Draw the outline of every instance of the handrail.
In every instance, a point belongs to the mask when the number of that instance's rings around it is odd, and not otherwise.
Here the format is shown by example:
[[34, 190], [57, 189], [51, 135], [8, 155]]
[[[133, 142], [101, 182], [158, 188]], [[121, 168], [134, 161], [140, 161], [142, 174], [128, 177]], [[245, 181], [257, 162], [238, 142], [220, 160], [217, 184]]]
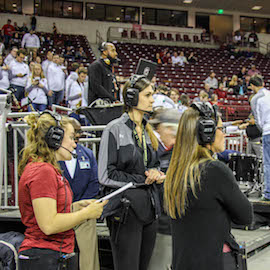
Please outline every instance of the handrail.
[[99, 31], [100, 30], [96, 30], [96, 44], [100, 44], [104, 41]]

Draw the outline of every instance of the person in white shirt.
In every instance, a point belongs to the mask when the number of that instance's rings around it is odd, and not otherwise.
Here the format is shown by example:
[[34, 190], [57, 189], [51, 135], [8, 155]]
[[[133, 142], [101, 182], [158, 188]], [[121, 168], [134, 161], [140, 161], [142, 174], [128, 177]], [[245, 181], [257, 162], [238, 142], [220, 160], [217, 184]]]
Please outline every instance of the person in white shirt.
[[188, 62], [186, 57], [184, 56], [184, 52], [182, 51], [181, 50], [179, 58], [180, 60], [179, 66], [180, 64], [180, 66], [184, 66], [185, 64], [189, 64], [189, 62]]
[[67, 97], [69, 96], [69, 92], [71, 84], [78, 79], [78, 76], [79, 64], [75, 62], [73, 63], [72, 63], [71, 67], [71, 71], [69, 75], [66, 80], [65, 85], [65, 96], [67, 102]]
[[45, 76], [47, 79], [47, 73], [48, 67], [52, 62], [53, 57], [53, 53], [52, 51], [48, 51], [47, 54], [47, 59], [42, 62], [42, 69]]
[[[12, 79], [12, 73], [9, 66], [4, 64], [3, 63], [3, 58], [4, 57], [0, 56], [0, 88], [5, 89], [5, 90], [9, 88], [10, 84], [10, 80]], [[1, 90], [0, 89], [0, 94], [4, 93]]]
[[23, 37], [21, 46], [22, 46], [23, 49], [25, 47], [28, 51], [38, 50], [40, 47], [40, 42], [39, 38], [35, 33], [35, 31], [31, 30], [30, 31], [30, 32], [25, 34]]
[[210, 87], [211, 88], [215, 90], [218, 88], [218, 82], [216, 78], [215, 79], [216, 74], [212, 71], [209, 76], [204, 82], [204, 83], [209, 85]]
[[0, 55], [2, 56], [5, 50], [5, 46], [1, 38], [0, 41]]
[[56, 54], [53, 57], [53, 63], [50, 64], [47, 71], [47, 74], [48, 88], [53, 91], [53, 94], [50, 103], [59, 105], [61, 101], [62, 101], [64, 96], [65, 78], [65, 74], [62, 69], [59, 65], [59, 56], [60, 55]]
[[18, 101], [21, 101], [22, 98], [24, 98], [24, 92], [28, 77], [30, 73], [29, 68], [27, 64], [23, 62], [25, 58], [26, 54], [26, 53], [25, 49], [19, 49], [17, 55], [16, 60], [12, 61], [10, 65], [10, 69], [12, 73], [13, 77], [11, 81], [10, 87], [16, 89], [15, 95]]
[[177, 53], [178, 52], [174, 52], [172, 57], [171, 58], [173, 66], [174, 65], [180, 64], [180, 58]]
[[4, 61], [5, 65], [6, 65], [10, 66], [11, 62], [15, 60], [17, 56], [18, 49], [17, 47], [13, 47], [9, 54], [8, 55], [5, 59]]
[[[87, 70], [84, 68], [80, 68], [78, 72], [78, 79], [71, 84], [69, 92], [69, 96], [67, 98], [69, 108], [76, 110], [78, 108], [82, 106], [82, 104], [87, 104], [87, 100], [85, 100], [85, 81], [87, 74]], [[85, 124], [85, 117], [84, 117], [74, 112], [70, 114], [70, 117], [73, 117], [77, 119], [81, 124]]]
[[[48, 96], [52, 96], [52, 91], [48, 89], [47, 79], [45, 77], [43, 73], [42, 68], [40, 64], [35, 64], [33, 68], [32, 75], [32, 76], [28, 78], [28, 80], [27, 85], [25, 89], [26, 93], [29, 93], [28, 96], [31, 99], [33, 108], [36, 111], [43, 111], [47, 108], [48, 100]], [[29, 106], [27, 111], [32, 111], [31, 106]]]

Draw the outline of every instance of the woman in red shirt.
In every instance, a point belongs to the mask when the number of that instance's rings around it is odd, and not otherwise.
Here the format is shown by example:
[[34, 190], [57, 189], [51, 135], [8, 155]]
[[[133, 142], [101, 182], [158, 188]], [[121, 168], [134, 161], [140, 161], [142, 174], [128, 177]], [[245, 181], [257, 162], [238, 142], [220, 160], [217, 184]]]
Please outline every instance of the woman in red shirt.
[[[19, 206], [21, 214], [21, 220], [26, 227], [25, 238], [19, 250], [19, 269], [57, 270], [67, 263], [66, 258], [72, 257], [74, 249], [74, 232], [72, 228], [88, 219], [96, 219], [102, 214], [103, 206], [107, 203], [96, 203], [92, 200], [87, 200], [76, 202], [81, 206], [79, 211], [70, 213], [73, 195], [71, 189], [67, 180], [62, 176], [58, 161], [63, 160], [69, 160], [73, 157], [71, 153], [76, 146], [74, 140], [75, 132], [72, 123], [72, 118], [58, 116], [46, 110], [41, 116], [29, 115], [26, 120], [30, 127], [27, 136], [28, 143], [23, 152], [22, 158], [19, 164], [19, 173], [21, 176], [19, 183]], [[67, 269], [78, 269], [73, 264]]]

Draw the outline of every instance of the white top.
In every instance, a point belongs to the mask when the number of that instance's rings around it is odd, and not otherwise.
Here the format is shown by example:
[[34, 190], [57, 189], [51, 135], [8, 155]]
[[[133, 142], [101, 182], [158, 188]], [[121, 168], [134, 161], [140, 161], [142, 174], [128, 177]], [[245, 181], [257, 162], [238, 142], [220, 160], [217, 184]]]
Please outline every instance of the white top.
[[218, 82], [216, 78], [214, 78], [216, 77], [212, 78], [209, 76], [204, 82], [204, 83], [209, 85], [211, 87], [209, 88], [217, 89], [218, 87]]
[[4, 63], [6, 65], [10, 65], [11, 63], [12, 62], [16, 59], [9, 53], [7, 57], [5, 58]]
[[11, 80], [11, 84], [13, 84], [19, 86], [25, 87], [30, 73], [28, 65], [23, 62], [19, 62], [16, 60], [14, 60], [10, 65], [10, 69], [13, 75], [16, 75], [20, 73], [23, 74], [27, 74], [23, 77], [16, 77]]
[[44, 61], [43, 60], [41, 67], [42, 65], [42, 69], [45, 77], [47, 78], [47, 75], [48, 67], [52, 62], [53, 61], [49, 61], [48, 59]]
[[154, 95], [153, 96], [154, 100], [155, 100], [153, 104], [153, 108], [160, 107], [162, 107], [170, 109], [174, 109], [176, 108], [175, 104], [172, 99], [165, 95], [161, 94], [156, 94]]
[[65, 74], [62, 70], [60, 66], [54, 63], [51, 63], [48, 67], [47, 75], [48, 87], [49, 90], [58, 91], [64, 90], [65, 86]]
[[1, 66], [0, 68], [2, 73], [3, 78], [0, 81], [0, 88], [4, 89], [8, 89], [10, 85], [9, 76], [8, 72], [7, 70], [3, 70]]
[[82, 96], [83, 98], [85, 89], [84, 87], [84, 83], [80, 83], [77, 81], [75, 81], [71, 84], [69, 92], [69, 96], [67, 98], [75, 96], [79, 94], [81, 94], [81, 96], [73, 100], [69, 100], [68, 103], [70, 108], [72, 109], [76, 109], [77, 104], [81, 101], [82, 101]]
[[0, 43], [0, 55], [2, 55], [5, 49], [5, 47], [3, 43]]
[[[65, 163], [66, 166], [71, 178], [73, 179], [74, 177], [75, 172], [77, 163], [77, 159], [72, 156], [72, 159], [70, 160], [66, 160]], [[72, 153], [76, 154], [76, 149], [74, 149]]]
[[71, 73], [70, 71], [70, 75], [67, 78], [65, 84], [65, 93], [66, 99], [69, 95], [69, 92], [71, 84], [78, 79], [78, 73], [73, 71]]
[[37, 35], [33, 34], [31, 35], [30, 33], [26, 33], [23, 37], [21, 45], [23, 49], [25, 45], [26, 48], [40, 48], [40, 41]]
[[[41, 88], [37, 86], [33, 86], [33, 88], [30, 92], [28, 96], [32, 101], [33, 103], [40, 104], [46, 104], [48, 103], [47, 98], [47, 96], [44, 90], [44, 89]], [[47, 90], [48, 88], [47, 79], [43, 78], [41, 79], [36, 77], [36, 79], [40, 79], [40, 84], [42, 84]], [[31, 78], [28, 78], [26, 89], [32, 85]]]
[[180, 56], [174, 57], [176, 56], [172, 56], [171, 58], [172, 60], [172, 64], [179, 64], [181, 61]]

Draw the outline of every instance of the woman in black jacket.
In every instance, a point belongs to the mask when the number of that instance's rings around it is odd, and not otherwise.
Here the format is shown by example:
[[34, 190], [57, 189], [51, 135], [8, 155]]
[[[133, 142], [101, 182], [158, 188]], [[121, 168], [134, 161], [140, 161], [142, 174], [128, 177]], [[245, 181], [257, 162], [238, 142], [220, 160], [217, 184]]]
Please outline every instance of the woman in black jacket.
[[[125, 191], [117, 201], [122, 199], [124, 207], [107, 218], [107, 223], [110, 231], [111, 243], [114, 261], [114, 270], [147, 270], [154, 246], [155, 242], [157, 227], [157, 221], [160, 211], [160, 206], [157, 185], [163, 182], [164, 174], [157, 169], [158, 165], [156, 149], [158, 148], [158, 142], [151, 127], [144, 118], [145, 113], [152, 111], [153, 97], [153, 90], [149, 80], [142, 76], [134, 75], [124, 86], [123, 93], [126, 111], [121, 117], [109, 123], [103, 132], [100, 146], [98, 172], [100, 183], [108, 189], [112, 190], [120, 187], [130, 182], [136, 183], [137, 187]], [[128, 208], [127, 202], [131, 202]]]
[[232, 221], [237, 224], [250, 224], [252, 221], [252, 208], [250, 203], [239, 188], [231, 170], [224, 164], [211, 158], [214, 152], [220, 152], [224, 151], [224, 136], [221, 118], [215, 117], [214, 108], [208, 103], [194, 103], [192, 107], [184, 112], [180, 120], [177, 137], [166, 179], [164, 186], [165, 191], [165, 201], [168, 212], [172, 219], [173, 260], [172, 269], [177, 270], [183, 269], [190, 270], [215, 270], [232, 269], [224, 267], [224, 259], [233, 261], [232, 250], [238, 247], [230, 233]]

